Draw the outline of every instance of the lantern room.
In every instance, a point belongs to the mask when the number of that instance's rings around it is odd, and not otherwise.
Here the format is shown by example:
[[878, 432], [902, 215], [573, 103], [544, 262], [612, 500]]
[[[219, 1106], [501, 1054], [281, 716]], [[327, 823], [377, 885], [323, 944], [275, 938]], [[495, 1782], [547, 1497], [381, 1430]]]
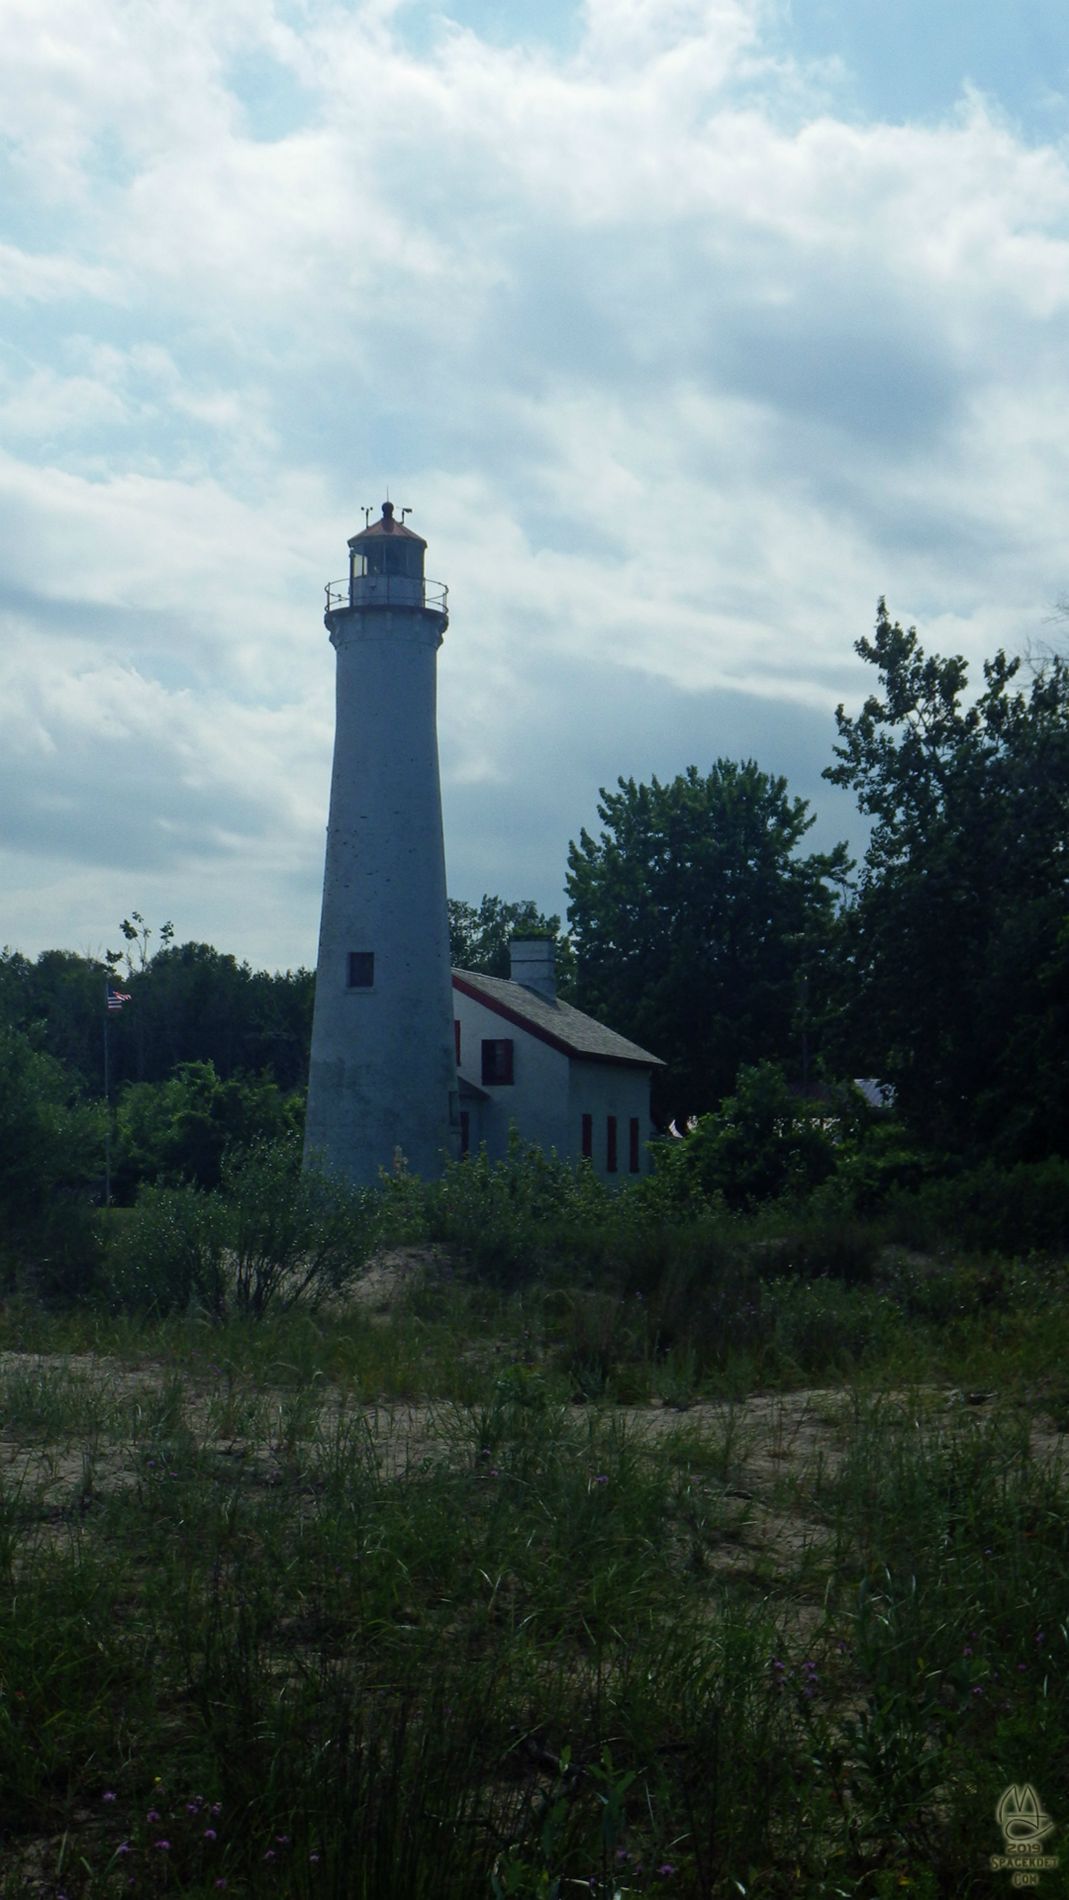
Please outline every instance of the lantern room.
[[380, 602], [399, 605], [422, 605], [426, 542], [406, 526], [403, 518], [397, 521], [393, 503], [387, 501], [382, 504], [381, 519], [350, 539], [350, 605], [370, 605]]

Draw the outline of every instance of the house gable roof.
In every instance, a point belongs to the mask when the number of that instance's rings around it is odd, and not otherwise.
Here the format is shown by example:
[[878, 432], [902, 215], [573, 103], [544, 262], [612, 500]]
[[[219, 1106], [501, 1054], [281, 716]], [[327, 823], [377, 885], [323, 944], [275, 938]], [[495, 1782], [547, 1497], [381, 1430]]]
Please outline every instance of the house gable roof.
[[515, 981], [455, 969], [452, 974], [453, 988], [567, 1056], [647, 1068], [664, 1067], [662, 1060], [560, 999], [547, 997]]

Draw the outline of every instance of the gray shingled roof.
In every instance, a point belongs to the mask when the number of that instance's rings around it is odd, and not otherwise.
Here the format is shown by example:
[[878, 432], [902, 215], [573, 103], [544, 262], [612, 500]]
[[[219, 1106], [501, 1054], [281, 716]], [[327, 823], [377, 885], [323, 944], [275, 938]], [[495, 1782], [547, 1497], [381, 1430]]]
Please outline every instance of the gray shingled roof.
[[571, 1055], [601, 1060], [660, 1067], [665, 1065], [660, 1059], [562, 1000], [547, 997], [515, 981], [455, 969], [452, 974], [492, 1009], [517, 1021], [537, 1036], [554, 1043]]

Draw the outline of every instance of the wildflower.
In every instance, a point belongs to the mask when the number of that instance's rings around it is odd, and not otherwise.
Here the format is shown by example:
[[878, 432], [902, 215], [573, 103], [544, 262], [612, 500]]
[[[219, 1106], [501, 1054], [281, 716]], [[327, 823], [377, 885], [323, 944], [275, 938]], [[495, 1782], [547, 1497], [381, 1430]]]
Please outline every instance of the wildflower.
[[599, 1474], [594, 1477], [593, 1481], [595, 1485], [603, 1485], [608, 1483], [609, 1479], [607, 1474]]
[[982, 1685], [978, 1684], [974, 1685], [971, 1692], [973, 1696], [980, 1696], [984, 1693]]
[[269, 1849], [264, 1854], [262, 1858], [264, 1862], [273, 1862], [276, 1858], [275, 1850]]
[[663, 1878], [671, 1878], [676, 1872], [676, 1868], [674, 1864], [668, 1862], [664, 1862], [659, 1865], [656, 1870], [658, 1875]]
[[308, 1857], [310, 1864], [318, 1864], [321, 1858], [320, 1854], [317, 1852], [311, 1852]]
[[160, 1839], [152, 1843], [157, 1850], [164, 1852], [170, 1851], [171, 1845], [170, 1841], [166, 1839]]
[[105, 1803], [113, 1803], [117, 1800], [117, 1796], [115, 1792], [110, 1790], [104, 1792], [101, 1800]]
[[963, 1649], [963, 1655], [967, 1658], [972, 1657], [973, 1653], [973, 1648], [969, 1645], [965, 1645]]
[[290, 1837], [285, 1834], [278, 1834], [275, 1838], [277, 1844], [284, 1846], [290, 1844]]
[[213, 1816], [218, 1816], [222, 1811], [222, 1804], [219, 1802], [214, 1802], [211, 1807], [211, 1812]]
[[132, 1850], [131, 1843], [127, 1840], [121, 1841], [115, 1851], [117, 1856], [127, 1856]]
[[203, 1837], [206, 1841], [215, 1841], [217, 1838], [217, 1831], [210, 1827], [204, 1830]]
[[229, 1883], [225, 1877], [220, 1877], [215, 1880], [214, 1885], [215, 1889], [225, 1889]]
[[161, 1818], [160, 1814], [157, 1810], [153, 1809], [146, 1812], [146, 1821], [150, 1823], [158, 1822]]

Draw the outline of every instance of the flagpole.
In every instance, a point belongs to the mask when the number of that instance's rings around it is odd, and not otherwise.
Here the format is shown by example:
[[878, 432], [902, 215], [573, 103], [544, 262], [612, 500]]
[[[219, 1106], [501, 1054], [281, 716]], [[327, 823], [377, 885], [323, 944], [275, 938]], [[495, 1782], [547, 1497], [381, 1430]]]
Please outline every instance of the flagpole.
[[111, 1200], [111, 1136], [109, 1038], [110, 1008], [109, 999], [110, 985], [108, 979], [105, 979], [105, 1005], [103, 1035], [104, 1041], [104, 1074], [105, 1124], [105, 1208], [109, 1208]]

